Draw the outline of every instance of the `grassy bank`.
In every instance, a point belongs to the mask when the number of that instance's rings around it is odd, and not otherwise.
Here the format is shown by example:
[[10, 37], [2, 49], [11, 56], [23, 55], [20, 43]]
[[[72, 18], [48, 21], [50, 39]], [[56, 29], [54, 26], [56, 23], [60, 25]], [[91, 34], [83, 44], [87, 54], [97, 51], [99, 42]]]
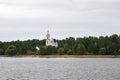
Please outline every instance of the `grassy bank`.
[[120, 55], [19, 55], [11, 56], [1, 55], [0, 57], [33, 57], [46, 58], [120, 58]]

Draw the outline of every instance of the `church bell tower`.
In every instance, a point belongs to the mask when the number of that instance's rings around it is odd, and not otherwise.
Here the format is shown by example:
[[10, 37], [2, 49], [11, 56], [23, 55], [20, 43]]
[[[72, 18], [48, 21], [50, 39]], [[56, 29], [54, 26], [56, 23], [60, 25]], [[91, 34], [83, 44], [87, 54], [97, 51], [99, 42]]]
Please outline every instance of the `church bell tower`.
[[51, 46], [58, 47], [58, 43], [54, 41], [53, 37], [51, 40], [50, 37], [49, 30], [47, 31], [46, 40], [46, 46]]
[[50, 41], [50, 37], [49, 30], [47, 32], [46, 38], [47, 36], [46, 42], [46, 46], [49, 46]]

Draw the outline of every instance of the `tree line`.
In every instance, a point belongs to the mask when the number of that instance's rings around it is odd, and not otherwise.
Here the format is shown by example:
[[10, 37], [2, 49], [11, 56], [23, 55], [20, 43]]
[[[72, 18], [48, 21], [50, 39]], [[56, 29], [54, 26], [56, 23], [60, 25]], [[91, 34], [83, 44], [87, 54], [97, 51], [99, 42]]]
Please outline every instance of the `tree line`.
[[[58, 42], [58, 47], [46, 46], [45, 45], [45, 39], [41, 40], [37, 39], [22, 41], [16, 40], [18, 41], [4, 42], [0, 42], [0, 55], [57, 55], [55, 54], [60, 55], [119, 55], [120, 53], [120, 35], [114, 34], [110, 36], [105, 36], [95, 37], [91, 36], [82, 38], [81, 37], [77, 38], [71, 37], [61, 40], [54, 40]], [[38, 51], [36, 50], [36, 46], [37, 46], [41, 49]]]

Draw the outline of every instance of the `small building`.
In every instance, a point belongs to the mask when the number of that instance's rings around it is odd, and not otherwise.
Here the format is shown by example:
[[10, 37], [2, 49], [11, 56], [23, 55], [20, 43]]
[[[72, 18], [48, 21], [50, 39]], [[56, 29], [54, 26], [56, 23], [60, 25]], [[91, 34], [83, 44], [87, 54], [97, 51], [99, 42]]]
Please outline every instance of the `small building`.
[[58, 47], [58, 45], [57, 41], [56, 41], [52, 38], [51, 40], [50, 38], [49, 29], [47, 32], [46, 38], [47, 36], [46, 41], [46, 46], [51, 46]]

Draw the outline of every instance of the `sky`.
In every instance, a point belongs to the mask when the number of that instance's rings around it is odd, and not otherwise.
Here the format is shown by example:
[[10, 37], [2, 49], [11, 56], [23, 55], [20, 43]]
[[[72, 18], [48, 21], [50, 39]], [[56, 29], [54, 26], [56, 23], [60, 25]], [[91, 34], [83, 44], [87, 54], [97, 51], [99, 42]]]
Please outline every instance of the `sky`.
[[115, 34], [120, 34], [120, 0], [0, 0], [0, 41], [9, 41], [35, 39], [39, 39], [41, 40], [46, 38], [46, 34], [48, 29], [49, 29], [51, 37], [58, 39], [64, 39], [71, 36], [74, 37], [102, 36], [110, 35]]

